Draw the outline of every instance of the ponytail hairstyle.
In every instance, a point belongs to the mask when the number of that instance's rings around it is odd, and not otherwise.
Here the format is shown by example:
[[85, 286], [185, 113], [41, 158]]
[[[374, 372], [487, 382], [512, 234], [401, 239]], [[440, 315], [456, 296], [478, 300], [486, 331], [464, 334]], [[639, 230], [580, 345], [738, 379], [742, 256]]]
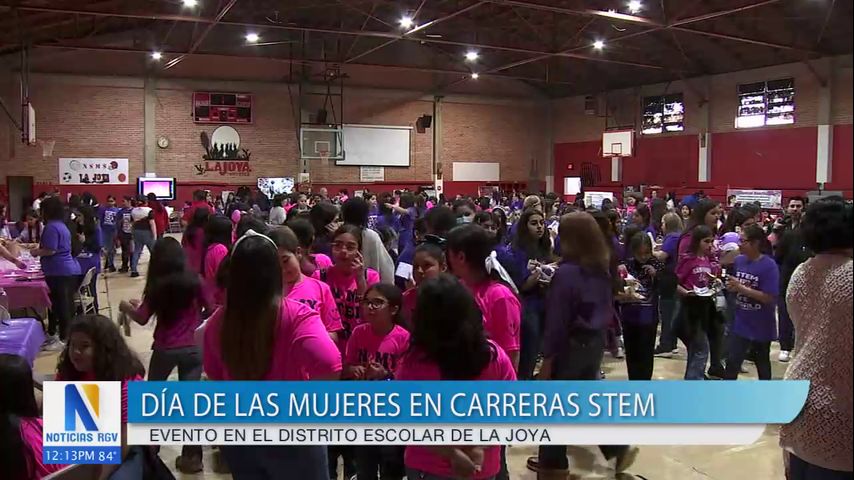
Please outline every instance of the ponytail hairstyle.
[[369, 292], [375, 291], [384, 297], [388, 302], [388, 307], [396, 307], [397, 309], [396, 313], [392, 316], [392, 321], [394, 325], [403, 325], [402, 300], [402, 291], [393, 284], [377, 283], [367, 289], [363, 298], [366, 297]]
[[155, 242], [150, 261], [143, 294], [144, 298], [159, 321], [165, 325], [172, 323], [181, 312], [191, 307], [201, 294], [200, 276], [187, 268], [184, 250], [177, 240], [171, 237], [163, 237]]

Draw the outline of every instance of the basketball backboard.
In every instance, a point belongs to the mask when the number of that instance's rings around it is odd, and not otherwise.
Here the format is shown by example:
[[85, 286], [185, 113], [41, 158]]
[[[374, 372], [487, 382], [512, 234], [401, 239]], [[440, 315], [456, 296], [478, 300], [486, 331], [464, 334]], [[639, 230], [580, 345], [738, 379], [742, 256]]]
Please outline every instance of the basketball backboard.
[[602, 157], [629, 157], [633, 156], [633, 152], [634, 130], [614, 130], [603, 132], [602, 153]]
[[336, 160], [343, 159], [344, 152], [343, 147], [343, 130], [339, 127], [302, 127], [300, 130], [300, 141], [301, 157], [304, 159], [331, 159]]

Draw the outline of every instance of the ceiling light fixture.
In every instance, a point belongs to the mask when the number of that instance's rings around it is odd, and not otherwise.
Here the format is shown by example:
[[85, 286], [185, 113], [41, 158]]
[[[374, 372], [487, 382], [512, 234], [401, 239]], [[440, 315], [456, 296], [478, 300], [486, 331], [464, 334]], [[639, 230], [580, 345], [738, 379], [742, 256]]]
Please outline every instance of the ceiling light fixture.
[[196, 6], [197, 6], [198, 2], [197, 0], [182, 0], [182, 3], [184, 7], [188, 8], [192, 8]]
[[413, 25], [413, 18], [410, 16], [406, 15], [401, 17], [399, 21], [400, 26], [405, 29], [410, 29]]
[[593, 44], [594, 49], [600, 50], [604, 48], [605, 44], [604, 41], [600, 40], [596, 40]]
[[475, 72], [471, 74], [471, 78], [475, 80], [477, 80], [479, 78], [479, 74]]
[[473, 61], [477, 60], [479, 56], [479, 52], [472, 50], [470, 50], [465, 53], [465, 59], [468, 61]]
[[155, 51], [150, 54], [152, 60], [160, 60], [162, 57], [162, 53], [158, 51]]
[[637, 0], [631, 0], [628, 4], [628, 9], [630, 13], [635, 14], [639, 12], [643, 7], [643, 5], [641, 1]]
[[248, 43], [257, 43], [260, 39], [259, 35], [256, 33], [250, 33], [246, 34], [245, 38]]

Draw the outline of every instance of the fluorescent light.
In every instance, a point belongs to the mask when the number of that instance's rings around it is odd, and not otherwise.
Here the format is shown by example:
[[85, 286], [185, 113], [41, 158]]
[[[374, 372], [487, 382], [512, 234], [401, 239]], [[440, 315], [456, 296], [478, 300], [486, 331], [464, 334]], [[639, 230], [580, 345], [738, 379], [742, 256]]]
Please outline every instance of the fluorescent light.
[[604, 41], [600, 40], [596, 40], [595, 42], [594, 40], [593, 47], [598, 50], [599, 50], [603, 49], [605, 45]]
[[465, 53], [465, 59], [468, 61], [475, 61], [479, 57], [479, 53], [478, 52], [473, 50], [470, 50]]
[[413, 25], [413, 21], [412, 17], [408, 16], [402, 16], [400, 20], [399, 21], [400, 26], [406, 29], [410, 29]]
[[249, 33], [247, 34], [246, 34], [245, 38], [248, 43], [256, 43], [258, 42], [260, 38], [258, 34], [256, 33]]
[[184, 7], [191, 8], [197, 6], [198, 2], [197, 0], [182, 0], [182, 3]]
[[476, 80], [477, 79], [479, 78], [479, 74], [475, 72], [471, 74], [471, 78]]
[[153, 51], [150, 56], [154, 60], [160, 60], [162, 57], [162, 53], [158, 51]]
[[628, 8], [630, 13], [634, 14], [639, 12], [642, 9], [643, 5], [641, 1], [637, 0], [631, 0], [628, 4]]

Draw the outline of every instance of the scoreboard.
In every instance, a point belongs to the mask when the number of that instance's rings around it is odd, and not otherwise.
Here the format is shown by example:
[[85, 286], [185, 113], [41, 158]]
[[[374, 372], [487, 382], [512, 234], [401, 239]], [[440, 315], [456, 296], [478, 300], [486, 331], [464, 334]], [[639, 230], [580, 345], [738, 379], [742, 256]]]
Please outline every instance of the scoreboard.
[[252, 94], [236, 93], [193, 92], [193, 114], [194, 122], [209, 124], [213, 123], [220, 124], [247, 124], [253, 122], [252, 108], [253, 98]]

